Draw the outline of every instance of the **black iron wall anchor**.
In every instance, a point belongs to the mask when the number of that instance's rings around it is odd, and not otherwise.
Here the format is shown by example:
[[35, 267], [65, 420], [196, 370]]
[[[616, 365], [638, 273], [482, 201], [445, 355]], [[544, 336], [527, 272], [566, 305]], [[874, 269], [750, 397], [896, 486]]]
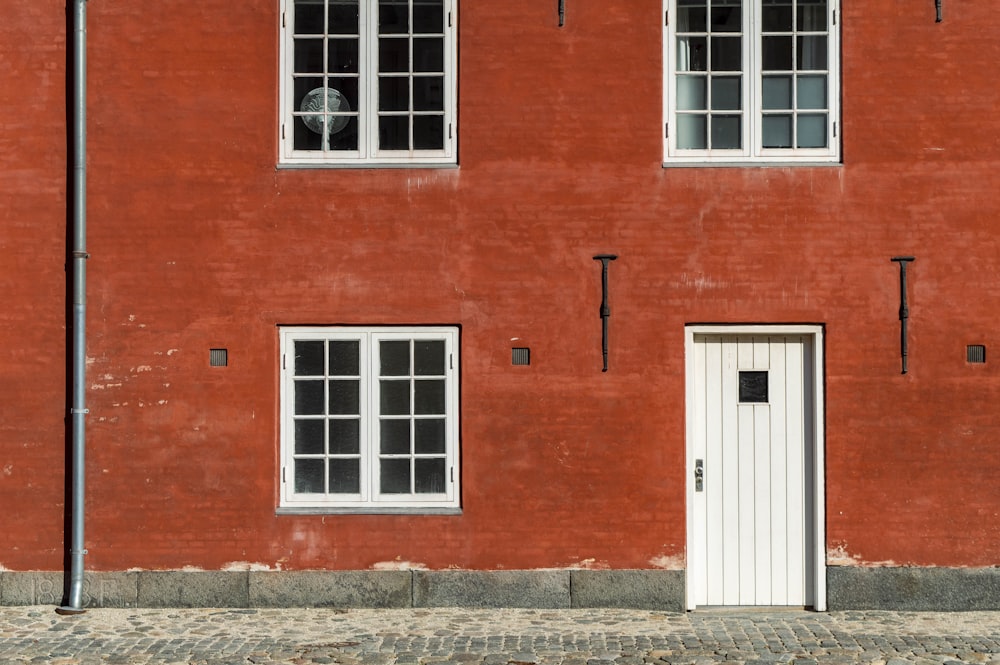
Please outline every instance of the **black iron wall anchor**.
[[907, 264], [914, 261], [916, 257], [910, 256], [898, 256], [891, 259], [892, 262], [898, 262], [900, 267], [900, 303], [899, 316], [901, 324], [901, 346], [902, 374], [906, 374], [908, 370], [907, 324], [909, 316], [909, 311], [907, 297], [907, 289], [906, 272]]
[[943, 21], [942, 10], [942, 0], [935, 0], [936, 18], [936, 22], [939, 23]]
[[617, 255], [609, 254], [600, 254], [593, 257], [594, 260], [600, 260], [602, 264], [602, 301], [600, 309], [600, 316], [602, 320], [602, 338], [603, 372], [608, 372], [608, 320], [610, 316], [610, 309], [608, 303], [608, 270], [609, 262], [617, 259]]
[[559, 27], [563, 27], [565, 23], [565, 0], [558, 0], [558, 23]]

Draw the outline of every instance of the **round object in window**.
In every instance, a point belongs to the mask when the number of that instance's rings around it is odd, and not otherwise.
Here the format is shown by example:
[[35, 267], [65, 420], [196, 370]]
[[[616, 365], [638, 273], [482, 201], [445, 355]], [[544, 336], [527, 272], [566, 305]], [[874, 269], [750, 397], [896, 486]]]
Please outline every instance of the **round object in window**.
[[[302, 120], [308, 129], [317, 134], [322, 134], [324, 130], [323, 113], [346, 113], [351, 111], [347, 98], [338, 90], [326, 87], [318, 87], [308, 92], [303, 99], [300, 106], [300, 110], [311, 114], [302, 116]], [[350, 117], [346, 115], [330, 115], [327, 122], [329, 135], [335, 134], [343, 130], [348, 124]]]

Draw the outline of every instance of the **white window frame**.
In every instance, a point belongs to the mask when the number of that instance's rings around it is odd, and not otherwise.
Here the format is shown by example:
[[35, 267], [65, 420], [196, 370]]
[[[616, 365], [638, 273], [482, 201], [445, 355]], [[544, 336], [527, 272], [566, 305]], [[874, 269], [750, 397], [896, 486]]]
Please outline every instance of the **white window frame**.
[[709, 149], [699, 150], [678, 148], [676, 96], [677, 67], [676, 0], [663, 0], [663, 57], [664, 67], [663, 90], [663, 144], [664, 166], [734, 165], [743, 166], [758, 164], [832, 164], [840, 162], [840, 17], [840, 0], [829, 0], [827, 28], [828, 32], [827, 107], [829, 118], [827, 125], [827, 148], [762, 148], [762, 61], [761, 44], [762, 4], [760, 0], [743, 0], [742, 23], [742, 60], [744, 64], [742, 78], [742, 149]]
[[[296, 167], [391, 167], [456, 165], [457, 155], [457, 50], [458, 0], [444, 0], [444, 144], [442, 149], [380, 150], [378, 146], [379, 135], [378, 124], [378, 56], [379, 46], [378, 23], [378, 0], [359, 0], [359, 71], [358, 92], [360, 109], [354, 109], [358, 118], [358, 150], [296, 150], [294, 146], [296, 103], [293, 75], [295, 41], [293, 37], [295, 0], [279, 0], [280, 66], [280, 120], [278, 130], [279, 166]], [[421, 113], [410, 111], [411, 116]]]
[[[418, 513], [451, 514], [460, 512], [459, 426], [459, 331], [457, 327], [296, 327], [280, 327], [280, 458], [281, 462], [279, 512], [294, 513], [308, 512], [327, 513], [341, 512], [360, 513]], [[426, 378], [445, 379], [445, 489], [440, 493], [380, 494], [379, 480], [380, 460], [392, 457], [380, 454], [379, 343], [383, 341], [413, 341], [441, 341], [445, 343], [445, 375]], [[296, 493], [295, 460], [310, 455], [296, 455], [294, 443], [295, 431], [295, 341], [330, 341], [347, 340], [359, 342], [360, 366], [359, 384], [360, 403], [360, 490], [357, 494]], [[337, 454], [331, 452], [328, 443], [319, 459], [328, 460]], [[411, 454], [403, 458], [418, 459], [422, 456], [413, 448], [411, 437]], [[411, 374], [411, 405], [413, 398], [413, 382], [420, 378]], [[325, 422], [329, 414], [316, 416]], [[429, 456], [440, 459], [443, 455], [435, 453]], [[419, 419], [411, 411], [410, 421]]]

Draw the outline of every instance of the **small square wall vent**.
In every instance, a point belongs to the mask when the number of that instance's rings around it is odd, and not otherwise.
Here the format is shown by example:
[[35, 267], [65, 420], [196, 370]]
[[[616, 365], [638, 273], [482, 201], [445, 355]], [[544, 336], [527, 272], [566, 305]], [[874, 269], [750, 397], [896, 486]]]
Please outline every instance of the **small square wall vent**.
[[986, 349], [984, 345], [967, 345], [967, 362], [975, 364], [984, 364], [986, 361]]
[[512, 365], [530, 365], [530, 348], [512, 348]]
[[210, 366], [217, 367], [224, 367], [228, 365], [228, 351], [224, 348], [215, 348], [210, 350]]

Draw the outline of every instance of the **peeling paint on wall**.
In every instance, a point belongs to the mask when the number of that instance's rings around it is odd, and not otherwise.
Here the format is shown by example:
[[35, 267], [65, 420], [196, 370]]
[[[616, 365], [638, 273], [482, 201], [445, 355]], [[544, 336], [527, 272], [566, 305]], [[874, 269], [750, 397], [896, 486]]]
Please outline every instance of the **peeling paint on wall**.
[[650, 559], [649, 563], [656, 568], [667, 570], [684, 570], [686, 565], [686, 559], [684, 555], [660, 555]]
[[427, 566], [422, 563], [397, 560], [392, 561], [387, 561], [377, 562], [371, 566], [373, 570], [387, 571], [390, 570], [427, 570]]

